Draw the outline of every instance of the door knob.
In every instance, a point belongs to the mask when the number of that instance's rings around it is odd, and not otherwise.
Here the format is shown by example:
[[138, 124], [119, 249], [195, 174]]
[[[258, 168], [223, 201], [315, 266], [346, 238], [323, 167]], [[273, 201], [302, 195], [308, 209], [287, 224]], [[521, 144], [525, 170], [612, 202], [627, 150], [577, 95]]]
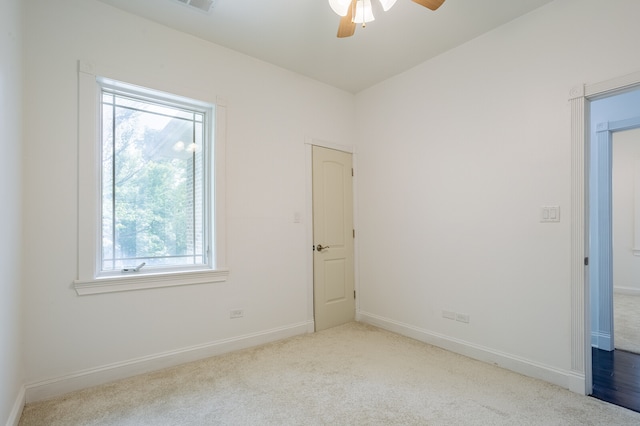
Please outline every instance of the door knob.
[[323, 246], [320, 244], [319, 243], [316, 247], [318, 252], [322, 252], [324, 250], [329, 248], [329, 246]]

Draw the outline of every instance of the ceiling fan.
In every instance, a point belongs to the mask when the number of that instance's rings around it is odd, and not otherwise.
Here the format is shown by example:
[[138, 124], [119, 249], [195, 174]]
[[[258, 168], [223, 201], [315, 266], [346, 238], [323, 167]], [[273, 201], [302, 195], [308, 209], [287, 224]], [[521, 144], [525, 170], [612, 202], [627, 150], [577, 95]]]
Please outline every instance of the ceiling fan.
[[[374, 20], [371, 4], [371, 0], [329, 0], [330, 7], [341, 17], [338, 29], [337, 38], [351, 37], [355, 32], [356, 24], [361, 22], [365, 27], [366, 23]], [[445, 0], [412, 0], [413, 2], [432, 10], [436, 10], [443, 4]], [[388, 10], [395, 4], [396, 0], [379, 0], [382, 6], [384, 11]]]

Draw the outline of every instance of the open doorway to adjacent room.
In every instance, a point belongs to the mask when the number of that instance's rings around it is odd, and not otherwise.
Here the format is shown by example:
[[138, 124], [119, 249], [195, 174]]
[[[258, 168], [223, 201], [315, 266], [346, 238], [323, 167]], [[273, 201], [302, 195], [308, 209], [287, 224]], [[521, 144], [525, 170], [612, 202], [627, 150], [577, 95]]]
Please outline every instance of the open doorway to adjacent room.
[[640, 90], [636, 87], [590, 101], [589, 126], [589, 224], [589, 264], [591, 341], [592, 351], [593, 396], [640, 412], [640, 296]]

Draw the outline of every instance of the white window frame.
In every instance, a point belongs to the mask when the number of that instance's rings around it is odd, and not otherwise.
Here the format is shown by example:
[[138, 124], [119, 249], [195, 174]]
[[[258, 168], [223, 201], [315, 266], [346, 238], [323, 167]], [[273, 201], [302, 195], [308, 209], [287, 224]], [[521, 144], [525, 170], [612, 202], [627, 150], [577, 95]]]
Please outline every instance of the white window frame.
[[[213, 258], [209, 266], [183, 267], [168, 271], [141, 270], [134, 273], [101, 273], [100, 266], [102, 238], [101, 215], [101, 164], [100, 121], [101, 82], [107, 81], [111, 86], [118, 80], [102, 74], [97, 77], [94, 65], [80, 60], [79, 67], [78, 108], [78, 274], [73, 286], [78, 295], [86, 295], [175, 286], [212, 283], [226, 281], [229, 273], [226, 263], [225, 172], [226, 132], [226, 103], [220, 99], [210, 100], [205, 99], [201, 102], [215, 105], [214, 111], [213, 166], [211, 204], [213, 235], [212, 248]], [[127, 83], [128, 87], [136, 86], [142, 92], [157, 89], [144, 89], [137, 85]], [[175, 93], [175, 87], [165, 91], [160, 88], [156, 90], [166, 93]], [[176, 94], [176, 96], [194, 98], [188, 94]]]

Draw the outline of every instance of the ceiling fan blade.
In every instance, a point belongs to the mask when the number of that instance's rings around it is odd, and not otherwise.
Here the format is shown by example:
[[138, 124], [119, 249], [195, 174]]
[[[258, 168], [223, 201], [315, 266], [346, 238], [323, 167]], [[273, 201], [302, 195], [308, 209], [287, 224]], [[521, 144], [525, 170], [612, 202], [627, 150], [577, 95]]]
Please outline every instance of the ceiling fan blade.
[[445, 0], [411, 0], [418, 4], [435, 11], [437, 9], [443, 4]]
[[341, 38], [349, 37], [355, 34], [356, 25], [353, 21], [353, 15], [355, 8], [357, 0], [352, 0], [346, 15], [340, 19], [339, 28], [338, 27], [337, 37]]

